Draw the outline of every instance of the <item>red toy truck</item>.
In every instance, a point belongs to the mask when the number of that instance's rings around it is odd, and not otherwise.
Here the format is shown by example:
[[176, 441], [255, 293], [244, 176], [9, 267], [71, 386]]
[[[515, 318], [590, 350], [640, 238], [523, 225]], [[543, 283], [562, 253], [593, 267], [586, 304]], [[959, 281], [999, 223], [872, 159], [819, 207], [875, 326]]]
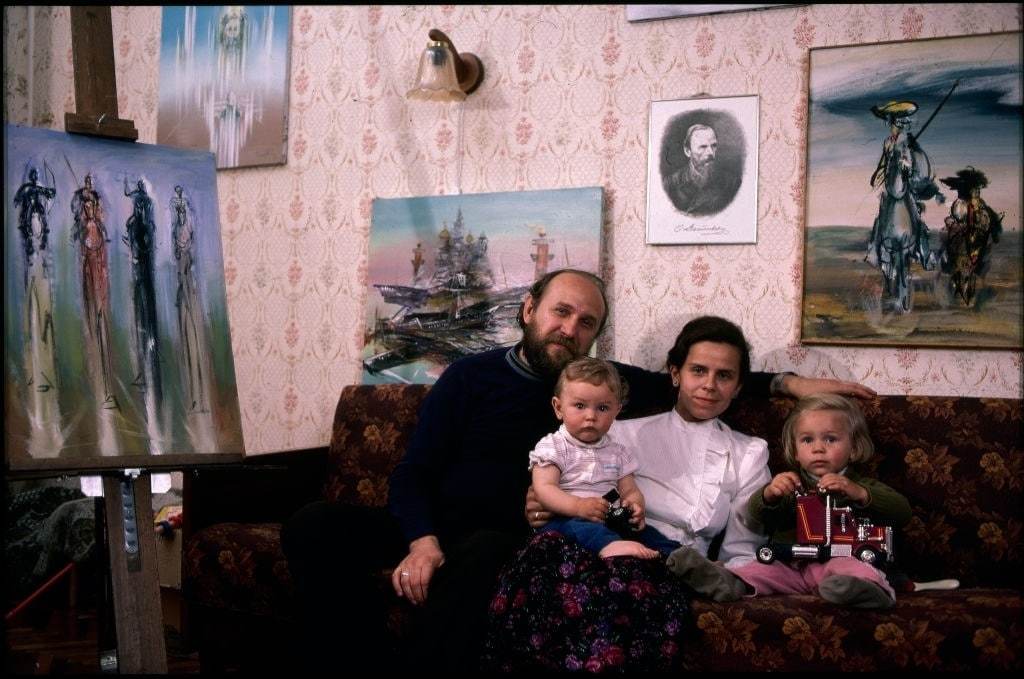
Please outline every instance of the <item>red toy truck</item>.
[[879, 566], [894, 560], [893, 545], [893, 529], [888, 526], [874, 526], [869, 519], [855, 517], [851, 506], [839, 506], [834, 503], [835, 498], [829, 493], [805, 492], [798, 490], [796, 494], [796, 518], [797, 542], [792, 544], [768, 541], [757, 550], [757, 560], [767, 564], [777, 559], [787, 562], [793, 559], [811, 559], [821, 561], [840, 556], [853, 556], [867, 563]]

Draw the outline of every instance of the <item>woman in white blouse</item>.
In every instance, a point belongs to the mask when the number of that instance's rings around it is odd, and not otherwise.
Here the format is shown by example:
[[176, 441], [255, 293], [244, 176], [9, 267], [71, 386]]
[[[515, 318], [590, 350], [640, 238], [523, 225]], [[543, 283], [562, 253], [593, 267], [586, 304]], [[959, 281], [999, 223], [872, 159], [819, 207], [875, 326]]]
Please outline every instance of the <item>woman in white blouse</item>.
[[750, 560], [763, 537], [744, 523], [744, 506], [750, 495], [770, 481], [767, 442], [735, 431], [718, 419], [737, 395], [750, 368], [749, 350], [740, 328], [720, 317], [698, 317], [685, 325], [668, 356], [667, 365], [679, 395], [674, 409], [656, 416], [616, 422], [609, 433], [614, 439], [635, 452], [641, 465], [635, 477], [645, 500], [647, 522], [671, 539], [706, 554], [713, 537], [726, 530], [718, 558], [734, 565]]

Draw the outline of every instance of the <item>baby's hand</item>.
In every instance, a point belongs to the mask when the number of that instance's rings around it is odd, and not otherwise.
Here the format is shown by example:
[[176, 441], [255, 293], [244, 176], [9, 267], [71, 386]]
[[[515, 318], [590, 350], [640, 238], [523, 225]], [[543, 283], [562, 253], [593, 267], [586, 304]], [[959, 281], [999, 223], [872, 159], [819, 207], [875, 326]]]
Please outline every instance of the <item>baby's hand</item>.
[[789, 471], [777, 474], [763, 491], [763, 499], [768, 504], [773, 504], [784, 497], [794, 494], [797, 489], [802, 487], [799, 476], [794, 472]]
[[834, 473], [828, 473], [821, 477], [818, 483], [818, 488], [823, 491], [830, 492], [840, 492], [855, 502], [862, 505], [868, 502], [870, 498], [868, 491], [862, 486], [852, 481], [848, 477]]
[[642, 530], [645, 526], [645, 509], [643, 501], [631, 498], [623, 500], [622, 504], [630, 509], [632, 513], [629, 522], [637, 531]]
[[586, 498], [577, 498], [575, 516], [587, 520], [600, 523], [604, 522], [608, 511], [609, 503], [601, 497], [588, 497]]

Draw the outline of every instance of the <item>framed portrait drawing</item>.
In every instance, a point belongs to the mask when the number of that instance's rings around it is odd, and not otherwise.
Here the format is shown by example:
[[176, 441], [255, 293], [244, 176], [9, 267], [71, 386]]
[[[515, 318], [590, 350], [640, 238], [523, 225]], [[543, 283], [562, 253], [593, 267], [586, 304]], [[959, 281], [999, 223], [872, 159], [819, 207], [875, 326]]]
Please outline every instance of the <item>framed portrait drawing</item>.
[[758, 96], [751, 95], [652, 102], [650, 111], [647, 186], [647, 244], [739, 244], [756, 242], [758, 141]]
[[804, 289], [801, 326], [802, 341], [812, 344], [875, 345], [1010, 349], [1022, 348], [1021, 135], [1021, 32], [810, 49]]

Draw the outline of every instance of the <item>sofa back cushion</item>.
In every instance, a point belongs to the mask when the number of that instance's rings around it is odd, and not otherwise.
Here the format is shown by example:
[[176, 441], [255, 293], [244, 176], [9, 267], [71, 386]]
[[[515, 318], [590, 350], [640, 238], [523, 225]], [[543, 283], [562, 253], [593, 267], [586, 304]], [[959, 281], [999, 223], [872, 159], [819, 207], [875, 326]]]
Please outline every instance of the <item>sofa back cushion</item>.
[[368, 506], [384, 506], [387, 502], [389, 476], [404, 453], [415, 425], [417, 414], [424, 398], [429, 389], [428, 385], [389, 384], [385, 385], [356, 385], [343, 387], [336, 409], [328, 457], [328, 473], [324, 491], [325, 500]]
[[[884, 396], [862, 404], [877, 452], [863, 469], [907, 496], [915, 516], [897, 540], [897, 566], [917, 580], [957, 577], [963, 585], [1017, 586], [1024, 559], [1021, 544], [1024, 455], [1021, 440], [1022, 413], [1020, 400], [943, 397]], [[406, 448], [428, 385], [361, 385], [344, 387], [338, 402], [333, 426], [324, 496], [329, 500], [372, 506], [386, 505], [389, 475]], [[767, 400], [751, 398], [739, 400], [724, 418], [737, 430], [766, 439], [771, 451], [770, 466], [774, 474], [787, 468], [781, 454], [781, 427], [796, 401], [779, 397]]]

